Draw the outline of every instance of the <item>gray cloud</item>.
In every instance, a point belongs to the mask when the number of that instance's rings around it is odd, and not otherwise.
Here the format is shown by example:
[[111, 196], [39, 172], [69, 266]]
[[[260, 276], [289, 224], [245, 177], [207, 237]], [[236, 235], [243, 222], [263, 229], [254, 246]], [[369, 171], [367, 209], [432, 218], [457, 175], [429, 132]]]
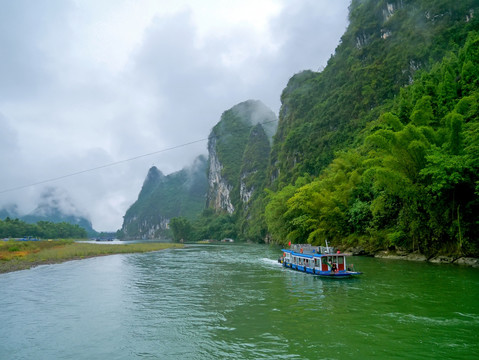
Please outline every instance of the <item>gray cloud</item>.
[[[1, 52], [0, 75], [0, 95], [3, 101], [8, 100], [16, 101], [37, 95], [41, 92], [43, 87], [48, 83], [53, 70], [49, 66], [50, 61], [48, 48], [51, 44], [50, 39], [58, 30], [65, 34], [65, 24], [63, 15], [69, 6], [68, 2], [56, 1], [46, 1], [42, 2], [23, 0], [16, 1], [0, 1], [0, 46]], [[63, 45], [57, 42], [57, 46]]]

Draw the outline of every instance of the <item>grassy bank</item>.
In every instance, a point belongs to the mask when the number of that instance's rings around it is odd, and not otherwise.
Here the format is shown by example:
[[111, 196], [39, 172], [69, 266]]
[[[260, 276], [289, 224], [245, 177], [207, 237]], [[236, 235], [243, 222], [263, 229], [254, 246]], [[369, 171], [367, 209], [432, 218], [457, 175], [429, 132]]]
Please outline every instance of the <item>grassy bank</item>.
[[138, 253], [162, 250], [169, 248], [178, 248], [184, 246], [180, 244], [162, 243], [113, 244], [102, 244], [78, 243], [71, 240], [56, 240], [54, 241], [42, 241], [28, 242], [10, 241], [0, 242], [0, 273], [8, 272], [26, 269], [39, 265], [58, 263], [71, 260], [122, 253]]

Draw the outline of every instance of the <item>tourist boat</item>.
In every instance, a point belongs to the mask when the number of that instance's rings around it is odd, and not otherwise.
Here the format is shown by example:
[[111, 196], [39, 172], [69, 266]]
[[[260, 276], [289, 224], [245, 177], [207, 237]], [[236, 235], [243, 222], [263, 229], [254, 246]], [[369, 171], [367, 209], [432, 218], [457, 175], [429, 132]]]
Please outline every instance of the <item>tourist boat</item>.
[[278, 260], [284, 267], [323, 277], [334, 278], [349, 278], [363, 273], [354, 270], [353, 264], [348, 264], [347, 261], [348, 254], [344, 254], [339, 251], [336, 252], [334, 248], [327, 246], [326, 247], [320, 246], [314, 247], [309, 244], [294, 244], [288, 249], [282, 249], [283, 255]]

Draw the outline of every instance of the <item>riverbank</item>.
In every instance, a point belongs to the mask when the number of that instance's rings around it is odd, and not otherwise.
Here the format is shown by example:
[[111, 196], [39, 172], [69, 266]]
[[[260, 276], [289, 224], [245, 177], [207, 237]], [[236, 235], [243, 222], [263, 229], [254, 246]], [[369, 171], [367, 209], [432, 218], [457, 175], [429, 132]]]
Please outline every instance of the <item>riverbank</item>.
[[353, 255], [364, 256], [369, 256], [379, 258], [402, 260], [414, 261], [421, 262], [426, 262], [442, 264], [454, 264], [479, 268], [479, 258], [469, 257], [458, 257], [443, 255], [438, 255], [427, 257], [425, 255], [418, 252], [394, 251], [386, 251], [388, 250], [377, 251], [373, 253], [366, 252], [364, 249], [360, 248], [354, 248], [346, 250]]
[[0, 274], [15, 271], [28, 269], [40, 265], [59, 263], [68, 261], [115, 254], [128, 253], [139, 253], [163, 250], [170, 248], [180, 248], [185, 246], [181, 244], [165, 243], [146, 243], [124, 244], [98, 244], [75, 242], [72, 240], [56, 240], [54, 241], [44, 241], [26, 242], [10, 241], [0, 242]]

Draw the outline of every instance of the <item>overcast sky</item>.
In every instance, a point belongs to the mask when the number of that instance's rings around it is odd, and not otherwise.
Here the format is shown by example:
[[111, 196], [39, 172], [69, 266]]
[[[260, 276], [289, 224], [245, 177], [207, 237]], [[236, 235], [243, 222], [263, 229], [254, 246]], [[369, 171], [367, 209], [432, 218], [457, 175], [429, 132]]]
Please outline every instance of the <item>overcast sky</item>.
[[[0, 207], [16, 204], [23, 214], [34, 210], [42, 194], [55, 188], [68, 210], [87, 216], [99, 232], [120, 229], [126, 209], [136, 200], [149, 168], [154, 165], [166, 174], [179, 170], [200, 154], [206, 154], [206, 141], [166, 151], [172, 147], [206, 138], [224, 111], [238, 103], [250, 99], [261, 100], [278, 115], [281, 92], [292, 75], [306, 69], [317, 70], [326, 65], [347, 25], [348, 0], [45, 0], [0, 0]], [[37, 183], [132, 158], [149, 153], [153, 155], [61, 179], [10, 191], [14, 188]]]

